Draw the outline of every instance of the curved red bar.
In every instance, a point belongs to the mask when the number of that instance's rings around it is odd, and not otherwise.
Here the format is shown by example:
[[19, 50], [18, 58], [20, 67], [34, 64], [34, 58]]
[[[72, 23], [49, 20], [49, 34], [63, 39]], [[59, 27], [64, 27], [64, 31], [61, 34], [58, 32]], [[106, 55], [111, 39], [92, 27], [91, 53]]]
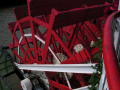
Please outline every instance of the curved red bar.
[[117, 11], [115, 12], [109, 16], [105, 24], [103, 38], [103, 55], [105, 67], [107, 79], [109, 88], [109, 90], [120, 90], [120, 69], [118, 65], [117, 58], [117, 56], [116, 56], [114, 47], [113, 43], [112, 34], [112, 20], [114, 20], [114, 18], [118, 16], [118, 13], [120, 16], [120, 12]]

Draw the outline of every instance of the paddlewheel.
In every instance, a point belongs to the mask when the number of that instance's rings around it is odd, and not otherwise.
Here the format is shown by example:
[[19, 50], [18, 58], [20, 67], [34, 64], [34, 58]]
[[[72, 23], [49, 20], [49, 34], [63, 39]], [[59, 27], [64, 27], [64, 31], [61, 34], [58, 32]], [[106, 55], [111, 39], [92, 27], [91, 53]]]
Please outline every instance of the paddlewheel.
[[[15, 8], [15, 13], [17, 21], [9, 24], [9, 28], [12, 34], [13, 41], [9, 46], [16, 57], [16, 65], [21, 69], [25, 70], [25, 72], [34, 73], [34, 74], [38, 71], [44, 74], [42, 75], [46, 78], [42, 78], [44, 82], [47, 86], [49, 90], [69, 90], [73, 89], [78, 90], [85, 90], [89, 89], [94, 90], [99, 87], [99, 82], [102, 70], [102, 58], [101, 60], [102, 53], [101, 46], [103, 27], [106, 19], [108, 15], [112, 12], [116, 10], [113, 5], [110, 1], [100, 0], [93, 0], [91, 3], [91, 0], [75, 0], [74, 2], [71, 0], [63, 1], [65, 0], [54, 0], [50, 1], [44, 0], [27, 0], [27, 6], [24, 6]], [[113, 89], [116, 90], [118, 89]]]

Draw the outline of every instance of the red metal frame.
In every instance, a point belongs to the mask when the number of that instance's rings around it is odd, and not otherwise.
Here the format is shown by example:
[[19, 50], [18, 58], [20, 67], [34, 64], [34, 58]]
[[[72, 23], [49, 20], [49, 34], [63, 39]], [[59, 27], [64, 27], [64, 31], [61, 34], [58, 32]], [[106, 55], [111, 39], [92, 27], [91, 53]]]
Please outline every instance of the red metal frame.
[[113, 44], [113, 40], [112, 35], [113, 37], [112, 26], [112, 20], [113, 20], [120, 15], [120, 12], [116, 11], [118, 12], [115, 12], [109, 16], [105, 24], [103, 38], [103, 55], [105, 67], [107, 79], [108, 81], [108, 85], [110, 90], [120, 90], [120, 69], [118, 65], [117, 58]]

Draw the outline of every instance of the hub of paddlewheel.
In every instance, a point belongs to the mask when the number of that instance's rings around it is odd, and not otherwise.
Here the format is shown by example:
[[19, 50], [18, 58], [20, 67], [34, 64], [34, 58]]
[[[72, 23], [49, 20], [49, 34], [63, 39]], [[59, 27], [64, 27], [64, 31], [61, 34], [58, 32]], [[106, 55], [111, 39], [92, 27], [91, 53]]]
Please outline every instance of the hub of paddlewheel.
[[76, 0], [73, 4], [73, 0], [62, 1], [64, 0], [54, 0], [50, 2], [46, 0], [28, 0], [27, 6], [23, 6], [15, 8], [15, 13], [17, 21], [9, 24], [9, 28], [12, 34], [13, 42], [9, 46], [16, 57], [16, 65], [21, 69], [33, 74], [39, 74], [44, 73], [40, 76], [45, 78], [41, 78], [46, 85], [49, 90], [69, 90], [73, 89], [78, 90], [85, 90], [89, 89], [94, 90], [99, 87], [99, 82], [102, 70], [101, 47], [102, 35], [104, 23], [109, 13], [114, 11], [113, 3], [102, 0], [95, 0], [91, 2], [91, 0], [86, 1], [84, 0]]

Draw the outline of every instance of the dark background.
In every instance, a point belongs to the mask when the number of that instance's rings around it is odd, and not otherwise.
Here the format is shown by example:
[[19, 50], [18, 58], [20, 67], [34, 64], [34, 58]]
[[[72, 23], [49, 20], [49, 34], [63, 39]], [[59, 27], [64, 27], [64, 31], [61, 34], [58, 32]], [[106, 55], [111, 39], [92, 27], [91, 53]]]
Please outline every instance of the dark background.
[[0, 8], [2, 8], [13, 7], [16, 6], [26, 4], [27, 0], [0, 0]]

